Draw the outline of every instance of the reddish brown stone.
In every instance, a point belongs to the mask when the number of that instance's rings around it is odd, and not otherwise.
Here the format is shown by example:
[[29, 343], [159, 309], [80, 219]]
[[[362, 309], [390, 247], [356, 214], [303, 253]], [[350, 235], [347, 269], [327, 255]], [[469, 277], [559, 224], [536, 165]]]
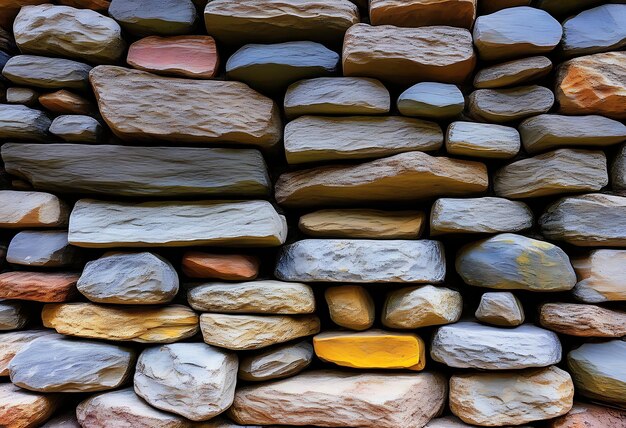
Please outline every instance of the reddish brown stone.
[[17, 272], [7, 272], [0, 274], [0, 298], [7, 299], [14, 299], [44, 302], [65, 302], [70, 300], [77, 294], [76, 283], [80, 275], [72, 273], [27, 272], [21, 271]]
[[595, 305], [587, 304], [553, 303], [549, 303], [542, 306], [540, 312], [540, 321], [542, 326], [555, 332], [574, 336], [589, 337], [618, 337], [626, 336], [626, 312], [604, 308]]
[[110, 0], [58, 0], [57, 3], [63, 5], [79, 8], [86, 9], [90, 9], [106, 14], [110, 5]]
[[188, 277], [197, 278], [231, 280], [251, 280], [257, 277], [259, 269], [259, 262], [257, 258], [252, 256], [232, 254], [228, 255], [224, 254], [213, 254], [198, 252], [188, 252], [183, 255], [182, 264], [183, 271]]
[[626, 411], [613, 408], [609, 408], [596, 405], [580, 403], [574, 403], [572, 409], [565, 415], [555, 419], [549, 423], [548, 428], [626, 428]]
[[369, 14], [372, 25], [391, 25], [403, 27], [417, 27], [439, 25], [467, 28], [472, 28], [476, 13], [476, 0], [445, 0], [441, 1], [421, 0], [370, 0]]
[[55, 92], [41, 95], [38, 100], [43, 107], [52, 112], [58, 114], [76, 114], [83, 115], [94, 111], [94, 107], [92, 103], [84, 98], [67, 90], [60, 90]]
[[151, 36], [140, 40], [130, 45], [126, 62], [135, 68], [160, 74], [178, 76], [198, 78], [213, 78], [218, 70], [219, 59], [215, 42], [211, 36], [188, 36], [166, 37]]

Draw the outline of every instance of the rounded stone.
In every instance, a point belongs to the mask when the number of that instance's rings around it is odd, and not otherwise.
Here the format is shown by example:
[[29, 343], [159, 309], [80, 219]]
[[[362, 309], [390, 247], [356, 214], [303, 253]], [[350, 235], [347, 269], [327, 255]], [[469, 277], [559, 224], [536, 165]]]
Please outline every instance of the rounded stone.
[[398, 99], [397, 104], [398, 109], [402, 115], [438, 119], [444, 119], [454, 117], [462, 113], [465, 105], [465, 100], [462, 93], [456, 85], [432, 82], [423, 82], [412, 86], [401, 94]]

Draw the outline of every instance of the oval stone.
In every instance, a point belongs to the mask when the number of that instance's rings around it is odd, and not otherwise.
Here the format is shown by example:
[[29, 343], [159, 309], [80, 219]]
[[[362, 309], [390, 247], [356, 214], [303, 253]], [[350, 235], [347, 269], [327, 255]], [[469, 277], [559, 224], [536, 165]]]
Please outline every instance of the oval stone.
[[465, 101], [462, 93], [456, 85], [433, 82], [423, 82], [412, 86], [403, 92], [399, 97], [397, 101], [397, 105], [398, 109], [402, 115], [438, 119], [442, 119], [454, 117], [462, 113], [465, 105]]

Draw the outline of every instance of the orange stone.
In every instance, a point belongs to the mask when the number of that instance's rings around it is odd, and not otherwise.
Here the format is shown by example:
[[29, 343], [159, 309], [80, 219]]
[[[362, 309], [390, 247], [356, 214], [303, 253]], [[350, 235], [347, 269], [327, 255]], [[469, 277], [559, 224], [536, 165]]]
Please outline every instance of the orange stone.
[[476, 0], [371, 0], [369, 10], [371, 25], [392, 25], [402, 27], [417, 27], [439, 25], [444, 25], [454, 27], [471, 28], [476, 15]]
[[80, 275], [71, 273], [29, 272], [21, 271], [7, 272], [0, 274], [0, 298], [5, 299], [14, 299], [44, 302], [65, 302], [70, 300], [77, 294], [76, 285]]
[[211, 36], [187, 36], [167, 37], [151, 36], [142, 39], [132, 44], [128, 50], [127, 63], [133, 67], [142, 70], [167, 75], [209, 79], [215, 76], [219, 65], [219, 59], [215, 42]]
[[90, 9], [106, 14], [110, 5], [110, 0], [58, 0], [57, 3], [63, 5], [69, 6], [82, 9]]
[[39, 101], [42, 106], [53, 113], [62, 114], [74, 114], [83, 115], [88, 114], [94, 111], [94, 105], [88, 100], [78, 95], [66, 90], [60, 90], [55, 92], [42, 95], [39, 97]]
[[182, 264], [183, 271], [188, 277], [210, 279], [233, 280], [251, 280], [257, 277], [259, 269], [259, 261], [256, 257], [244, 255], [230, 254], [214, 254], [198, 252], [188, 252], [183, 255]]

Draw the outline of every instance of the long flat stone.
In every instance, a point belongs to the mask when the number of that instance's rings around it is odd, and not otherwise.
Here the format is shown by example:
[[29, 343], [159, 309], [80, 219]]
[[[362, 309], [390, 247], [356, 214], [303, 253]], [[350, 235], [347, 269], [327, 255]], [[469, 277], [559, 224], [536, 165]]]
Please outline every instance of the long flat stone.
[[543, 327], [562, 334], [583, 337], [599, 337], [620, 338], [626, 335], [626, 312], [618, 310], [614, 310], [589, 304], [557, 303], [549, 303], [540, 306], [540, 322]]
[[533, 57], [514, 60], [486, 67], [477, 72], [474, 78], [474, 87], [481, 89], [497, 88], [517, 85], [540, 79], [549, 74], [552, 69], [552, 63], [550, 59], [544, 56], [535, 56]]
[[428, 285], [414, 287], [408, 287], [395, 290], [387, 294], [381, 316], [382, 323], [387, 327], [397, 329], [414, 329], [436, 325], [454, 323], [460, 319], [463, 307], [462, 295], [457, 291], [443, 287]]
[[578, 282], [572, 291], [575, 297], [582, 301], [590, 303], [600, 303], [608, 301], [626, 301], [626, 273], [623, 268], [626, 263], [626, 250], [597, 249], [592, 251], [586, 255], [572, 259], [572, 264], [576, 272], [578, 278]]
[[122, 25], [125, 31], [136, 36], [159, 35], [165, 36], [183, 34], [188, 34], [194, 30], [197, 14], [196, 8], [192, 0], [112, 0], [108, 10], [109, 15]]
[[447, 129], [445, 141], [446, 150], [449, 154], [482, 158], [494, 159], [506, 159], [514, 157], [519, 152], [521, 145], [520, 136], [516, 129], [511, 127], [501, 125], [482, 123], [457, 121], [450, 124]]
[[0, 138], [20, 140], [46, 142], [49, 137], [48, 130], [51, 124], [50, 118], [43, 112], [39, 110], [30, 108], [24, 105], [16, 105], [0, 104]]
[[75, 247], [69, 245], [66, 231], [53, 230], [55, 231], [22, 231], [15, 235], [9, 244], [6, 257], [7, 262], [24, 266], [43, 267], [65, 267], [74, 265], [81, 259]]
[[0, 376], [9, 376], [9, 364], [15, 355], [23, 348], [33, 341], [41, 337], [62, 337], [53, 331], [48, 329], [34, 329], [32, 330], [28, 330], [9, 332], [4, 332], [0, 333]]
[[79, 275], [75, 273], [14, 271], [0, 273], [0, 298], [5, 299], [16, 299], [40, 302], [65, 302], [73, 299], [77, 295], [76, 285]]
[[626, 27], [624, 23], [626, 19], [626, 5], [620, 4], [606, 4], [586, 10], [570, 18], [563, 22], [563, 36], [561, 47], [565, 56], [576, 56], [611, 51], [616, 51], [626, 46]]
[[24, 390], [16, 386], [9, 382], [0, 385], [0, 425], [13, 428], [27, 428], [41, 426], [46, 420], [50, 418], [56, 409], [62, 405], [62, 401], [60, 396], [51, 394], [38, 394]]
[[252, 280], [256, 278], [259, 274], [260, 262], [258, 258], [254, 256], [241, 254], [228, 254], [210, 253], [195, 251], [187, 251], [182, 258], [182, 269], [185, 275], [192, 278], [199, 278], [219, 280], [235, 281]]
[[33, 86], [41, 88], [52, 89], [69, 88], [74, 89], [85, 90], [89, 88], [88, 79], [89, 73], [92, 67], [83, 63], [66, 59], [31, 55], [15, 55], [7, 62], [2, 70], [2, 75], [15, 85]]
[[253, 246], [277, 246], [283, 244], [287, 234], [286, 219], [277, 213], [268, 201], [220, 202], [210, 201], [189, 202], [175, 201], [134, 203], [97, 201], [83, 198], [77, 202], [71, 214], [69, 230], [69, 241], [72, 245], [91, 248], [124, 247], [181, 246], [198, 245]]
[[444, 25], [454, 27], [471, 28], [476, 16], [477, 0], [448, 0], [435, 2], [424, 0], [405, 1], [401, 0], [370, 0], [369, 14], [372, 25], [392, 25], [400, 27], [418, 27], [438, 25]]
[[541, 86], [533, 85], [502, 89], [479, 89], [471, 93], [469, 97], [469, 111], [472, 116], [484, 121], [500, 123], [513, 121], [539, 114], [545, 113], [551, 109], [555, 100], [553, 92], [549, 89]]
[[240, 360], [238, 372], [238, 378], [249, 381], [262, 381], [290, 377], [298, 373], [307, 367], [312, 362], [314, 353], [312, 345], [306, 341], [291, 343], [246, 355]]

